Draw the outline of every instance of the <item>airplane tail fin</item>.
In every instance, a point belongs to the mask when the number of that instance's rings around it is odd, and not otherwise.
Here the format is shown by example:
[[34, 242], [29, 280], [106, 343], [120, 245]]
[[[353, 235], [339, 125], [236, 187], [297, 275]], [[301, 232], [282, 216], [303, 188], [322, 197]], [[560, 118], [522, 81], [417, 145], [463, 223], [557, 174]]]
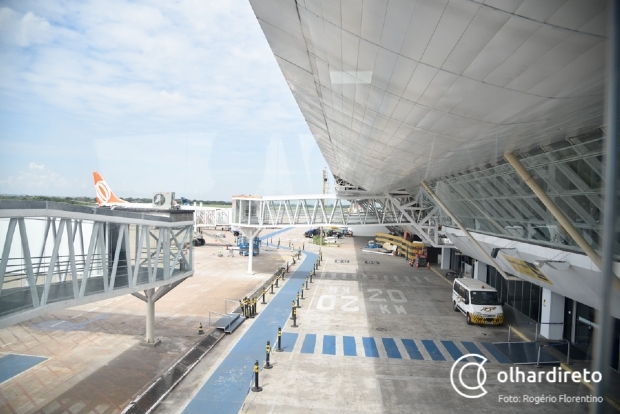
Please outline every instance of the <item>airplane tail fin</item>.
[[101, 175], [97, 172], [93, 172], [94, 183], [96, 192], [96, 202], [100, 205], [111, 203], [126, 203], [128, 202], [117, 197], [112, 191]]

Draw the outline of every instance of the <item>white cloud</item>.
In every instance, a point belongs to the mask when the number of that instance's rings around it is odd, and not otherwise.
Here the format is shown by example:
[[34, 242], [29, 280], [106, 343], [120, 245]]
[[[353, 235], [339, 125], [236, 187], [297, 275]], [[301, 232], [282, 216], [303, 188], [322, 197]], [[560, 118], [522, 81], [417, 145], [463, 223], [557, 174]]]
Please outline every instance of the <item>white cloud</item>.
[[32, 194], [39, 194], [42, 192], [49, 192], [49, 190], [60, 189], [66, 190], [69, 186], [69, 181], [59, 174], [52, 171], [44, 171], [44, 166], [31, 162], [28, 171], [24, 170], [20, 171], [17, 175], [10, 175], [7, 179], [0, 180], [0, 184], [3, 193], [12, 193], [14, 192], [23, 193], [27, 191]]
[[[305, 166], [304, 186], [318, 175], [325, 162], [310, 162], [318, 152], [314, 143], [313, 157], [308, 156], [313, 143], [311, 138], [297, 141], [296, 137], [309, 131], [247, 0], [125, 0], [67, 2], [60, 0], [33, 1], [7, 0], [0, 9], [0, 115], [18, 113], [0, 128], [0, 142], [12, 150], [11, 157], [26, 162], [33, 158], [45, 165], [45, 171], [56, 170], [68, 177], [85, 177], [81, 183], [91, 183], [83, 172], [99, 169], [109, 175], [109, 171], [120, 171], [119, 187], [131, 195], [163, 189], [152, 187], [159, 183], [166, 189], [177, 190], [179, 162], [190, 157], [181, 167], [190, 194], [195, 186], [203, 193], [214, 186], [224, 194], [237, 193], [242, 184], [256, 190], [261, 184], [261, 174], [250, 174], [241, 182], [228, 182], [233, 174], [223, 162], [230, 154], [215, 153], [219, 148], [231, 152], [231, 145], [223, 145], [217, 141], [235, 142], [232, 150], [246, 155], [248, 147], [256, 151], [234, 167], [238, 170], [258, 167], [270, 136], [293, 137], [284, 145], [269, 146], [267, 152], [290, 147], [290, 140], [304, 149], [301, 154], [290, 153], [288, 166], [280, 164], [280, 175]], [[93, 150], [93, 156], [74, 157], [70, 164], [58, 155], [79, 147]], [[37, 181], [16, 175], [6, 164], [5, 172], [0, 171], [4, 184], [11, 183]], [[176, 143], [185, 141], [189, 137], [190, 154], [176, 150]], [[153, 165], [175, 165], [174, 173], [165, 175]], [[184, 172], [194, 170], [209, 174], [206, 179]], [[23, 150], [7, 144], [13, 140], [24, 141]], [[146, 170], [152, 179], [148, 182], [136, 172]], [[297, 179], [295, 191], [307, 192]], [[218, 168], [203, 164], [212, 157]], [[52, 143], [55, 151], [40, 152]], [[54, 128], [39, 119], [44, 115]], [[22, 136], [14, 135], [15, 130], [24, 131]], [[213, 137], [217, 137], [214, 145], [207, 145]], [[33, 165], [29, 172], [38, 172]]]
[[52, 39], [52, 29], [50, 24], [46, 19], [36, 16], [33, 12], [28, 12], [22, 15], [6, 7], [0, 8], [0, 39], [6, 42], [13, 43], [21, 47], [28, 47], [32, 45], [44, 43]]

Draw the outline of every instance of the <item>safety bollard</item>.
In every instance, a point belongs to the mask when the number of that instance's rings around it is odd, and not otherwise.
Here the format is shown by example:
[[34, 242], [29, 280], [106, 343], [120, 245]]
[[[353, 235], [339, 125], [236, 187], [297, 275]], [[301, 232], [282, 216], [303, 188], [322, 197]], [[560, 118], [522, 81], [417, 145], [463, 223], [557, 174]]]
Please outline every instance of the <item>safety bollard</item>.
[[313, 283], [313, 276], [314, 272], [312, 270], [310, 273], [310, 283]]
[[271, 282], [271, 287], [270, 294], [274, 294], [274, 289], [273, 291], [274, 285], [274, 281]]
[[308, 290], [309, 290], [308, 284], [309, 280], [307, 276], [305, 283], [305, 289]]
[[[293, 299], [292, 304], [292, 313], [296, 307], [295, 302]], [[289, 319], [292, 319], [292, 314], [291, 312], [291, 318]]]
[[278, 288], [278, 283], [280, 276], [276, 276], [275, 283], [275, 287]]
[[277, 347], [276, 352], [282, 352], [283, 350], [281, 347], [281, 336], [282, 334], [281, 327], [278, 327], [277, 343]]
[[204, 334], [204, 330], [203, 329], [202, 323], [199, 323], [198, 334], [200, 335]]
[[289, 271], [289, 264], [287, 260], [286, 267], [286, 273], [290, 272]]
[[298, 291], [297, 293], [297, 303], [296, 307], [298, 308], [302, 307], [300, 305], [300, 295]]
[[305, 250], [305, 243], [302, 243], [302, 250]]
[[302, 282], [301, 289], [301, 299], [304, 299], [304, 285]]
[[254, 385], [255, 386], [250, 389], [254, 392], [258, 392], [262, 391], [262, 387], [259, 386], [259, 364], [257, 359], [254, 366]]
[[255, 317], [257, 314], [257, 298], [253, 298], [252, 301], [252, 306], [253, 316]]
[[292, 264], [294, 265], [296, 263], [295, 258], [295, 256], [293, 255], [291, 256], [292, 260]]
[[296, 309], [293, 309], [293, 323], [292, 327], [296, 328], [298, 327], [296, 323]]
[[267, 341], [266, 350], [266, 362], [264, 368], [269, 369], [270, 369], [274, 366], [270, 364], [270, 353], [271, 349], [270, 345], [270, 341]]
[[265, 293], [266, 293], [264, 288], [263, 287], [262, 294], [262, 304], [266, 304], [265, 299]]

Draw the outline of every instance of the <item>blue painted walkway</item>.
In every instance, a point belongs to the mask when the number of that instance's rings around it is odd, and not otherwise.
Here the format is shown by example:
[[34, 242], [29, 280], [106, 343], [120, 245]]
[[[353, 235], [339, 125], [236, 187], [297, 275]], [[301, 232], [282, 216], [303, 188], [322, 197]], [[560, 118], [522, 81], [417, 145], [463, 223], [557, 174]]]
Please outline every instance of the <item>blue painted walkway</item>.
[[44, 357], [30, 356], [24, 355], [10, 354], [0, 358], [0, 384], [16, 376], [42, 362], [49, 358]]
[[[183, 413], [194, 414], [202, 414], [206, 412], [211, 412], [223, 414], [239, 412], [250, 388], [253, 377], [253, 366], [257, 359], [261, 367], [264, 365], [266, 341], [271, 341], [272, 348], [275, 348], [278, 327], [284, 328], [286, 324], [290, 324], [289, 317], [291, 310], [291, 302], [295, 298], [301, 284], [312, 269], [317, 257], [315, 253], [305, 252], [306, 257], [293, 274], [287, 275], [284, 285], [279, 288], [277, 293], [260, 313], [251, 326], [235, 346], [185, 409]], [[283, 335], [283, 349], [290, 352], [294, 343], [297, 339], [296, 334]], [[273, 236], [277, 232], [265, 237]], [[303, 300], [300, 305], [305, 306]]]

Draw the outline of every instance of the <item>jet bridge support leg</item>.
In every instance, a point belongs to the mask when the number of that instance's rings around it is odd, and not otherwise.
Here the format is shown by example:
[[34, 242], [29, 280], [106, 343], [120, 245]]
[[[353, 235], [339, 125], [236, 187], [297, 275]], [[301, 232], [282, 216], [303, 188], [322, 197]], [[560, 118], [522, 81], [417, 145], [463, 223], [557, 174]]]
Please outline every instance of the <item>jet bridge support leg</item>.
[[258, 236], [261, 230], [260, 228], [240, 227], [239, 229], [242, 234], [248, 239], [248, 269], [247, 274], [253, 274], [252, 266], [253, 256], [253, 242], [254, 238]]
[[147, 300], [146, 321], [146, 332], [145, 343], [150, 345], [155, 344], [154, 330], [155, 308], [155, 303], [154, 298], [155, 290], [156, 289], [152, 288], [145, 291]]
[[140, 293], [132, 293], [133, 296], [145, 302], [146, 302], [146, 332], [144, 345], [156, 346], [161, 342], [159, 338], [155, 338], [155, 303], [166, 294], [179, 284], [185, 280], [184, 278], [169, 285], [161, 286], [156, 290], [152, 288], [144, 290], [144, 296]]

